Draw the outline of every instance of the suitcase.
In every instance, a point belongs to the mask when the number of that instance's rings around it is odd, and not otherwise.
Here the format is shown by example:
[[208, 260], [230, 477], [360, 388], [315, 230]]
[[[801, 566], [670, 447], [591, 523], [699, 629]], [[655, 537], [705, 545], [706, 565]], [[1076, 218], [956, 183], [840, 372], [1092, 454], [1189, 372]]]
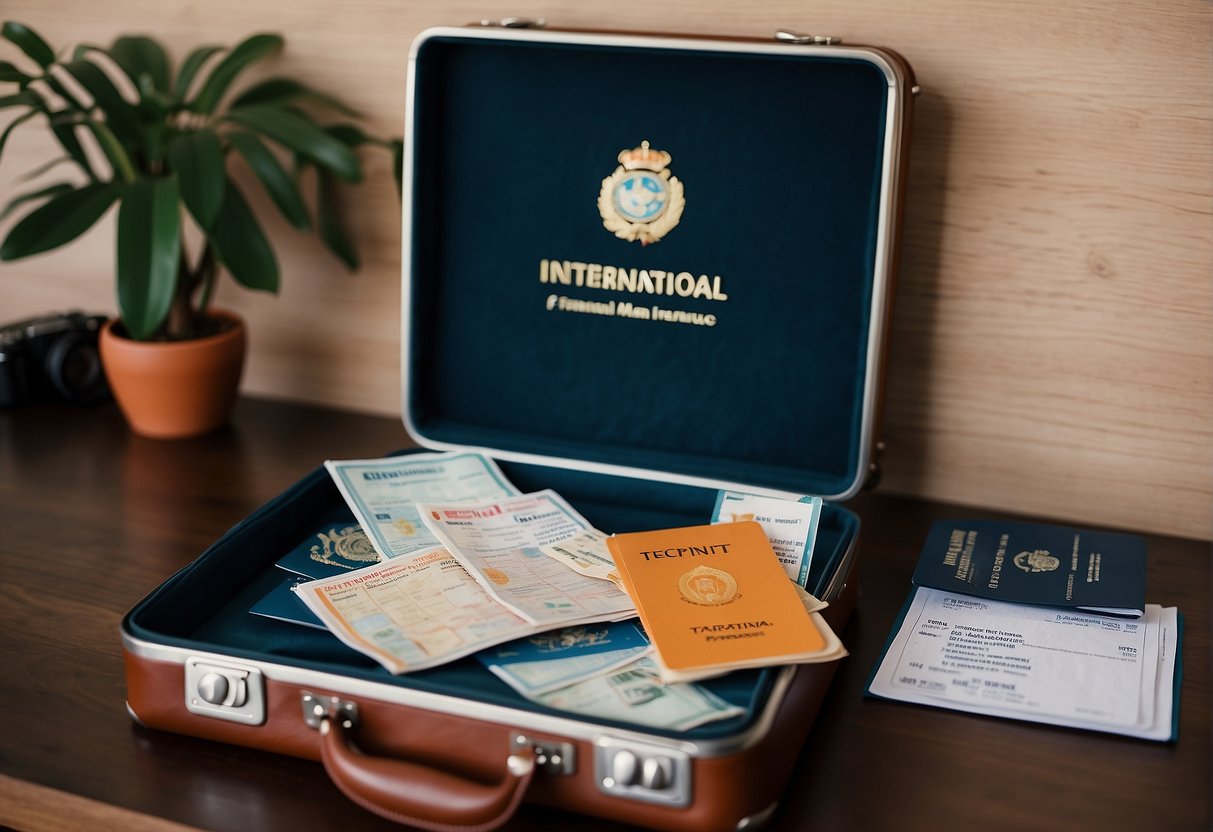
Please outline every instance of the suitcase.
[[[824, 616], [840, 633], [854, 604], [858, 518], [841, 506], [877, 472], [877, 430], [914, 84], [908, 64], [891, 51], [782, 32], [772, 41], [547, 31], [502, 24], [428, 30], [415, 40], [410, 56], [405, 127], [402, 322], [403, 421], [409, 436], [426, 449], [480, 449], [492, 456], [520, 491], [554, 488], [598, 528], [610, 533], [707, 523], [718, 489], [827, 498], [807, 589], [831, 604]], [[747, 829], [771, 817], [835, 669], [833, 664], [746, 670], [702, 683], [744, 714], [677, 733], [547, 709], [521, 698], [472, 659], [395, 677], [327, 633], [248, 614], [249, 608], [281, 578], [274, 561], [312, 535], [318, 518], [341, 516], [343, 500], [322, 466], [236, 526], [132, 609], [122, 624], [130, 714], [145, 726], [321, 761], [336, 785], [357, 804], [400, 823], [438, 830], [488, 830], [506, 821], [523, 800], [662, 830]]]

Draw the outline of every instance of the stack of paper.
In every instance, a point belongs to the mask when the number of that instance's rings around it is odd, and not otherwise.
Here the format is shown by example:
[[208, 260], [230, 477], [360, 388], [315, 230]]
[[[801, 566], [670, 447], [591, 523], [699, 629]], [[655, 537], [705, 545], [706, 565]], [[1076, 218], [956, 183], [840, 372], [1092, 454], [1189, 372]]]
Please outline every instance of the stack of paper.
[[1177, 662], [1180, 627], [1176, 609], [1147, 604], [1143, 618], [1131, 620], [1036, 606], [1001, 603], [918, 587], [904, 609], [893, 638], [868, 683], [869, 695], [995, 716], [1116, 733], [1156, 740], [1174, 740], [1178, 713]]
[[1177, 717], [1180, 620], [1176, 609], [1145, 604], [1145, 543], [1141, 537], [1039, 524], [947, 519], [936, 523], [927, 538], [913, 579], [918, 588], [911, 595], [867, 687], [870, 695], [991, 715], [1130, 735], [1155, 740], [1173, 740]]

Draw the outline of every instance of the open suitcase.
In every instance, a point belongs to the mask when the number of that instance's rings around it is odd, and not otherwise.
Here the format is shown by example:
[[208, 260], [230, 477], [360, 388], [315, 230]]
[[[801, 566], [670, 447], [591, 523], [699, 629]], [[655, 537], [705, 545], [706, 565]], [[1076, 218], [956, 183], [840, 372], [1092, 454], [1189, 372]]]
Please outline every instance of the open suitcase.
[[[889, 51], [782, 33], [770, 42], [545, 31], [516, 27], [508, 25], [427, 30], [411, 49], [406, 123], [402, 366], [405, 426], [427, 449], [484, 449], [522, 492], [552, 487], [598, 528], [609, 533], [707, 523], [719, 489], [846, 500], [874, 475], [886, 329], [894, 277], [913, 82], [906, 62]], [[322, 466], [239, 524], [135, 607], [122, 623], [130, 713], [146, 726], [322, 761], [337, 786], [358, 804], [402, 823], [440, 830], [490, 830], [525, 800], [666, 830], [747, 829], [771, 816], [835, 669], [832, 664], [745, 671], [702, 683], [745, 714], [682, 732], [661, 731], [546, 709], [523, 699], [472, 659], [398, 677], [322, 632], [248, 614], [280, 577], [274, 562], [346, 508]], [[840, 633], [854, 603], [857, 517], [827, 501], [806, 588], [830, 604], [825, 616]]]

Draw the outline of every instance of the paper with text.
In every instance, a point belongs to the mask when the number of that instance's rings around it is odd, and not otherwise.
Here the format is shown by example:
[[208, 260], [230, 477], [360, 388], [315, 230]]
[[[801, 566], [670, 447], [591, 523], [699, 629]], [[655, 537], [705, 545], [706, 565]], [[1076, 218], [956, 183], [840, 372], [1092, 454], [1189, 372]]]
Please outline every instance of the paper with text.
[[1009, 604], [918, 587], [868, 687], [872, 695], [1000, 716], [1120, 733], [1154, 739], [1169, 739], [1171, 734], [1177, 610], [1148, 604], [1142, 619], [1130, 620], [1031, 605]]
[[505, 497], [519, 493], [490, 458], [478, 453], [454, 453], [415, 454], [381, 459], [326, 461], [325, 466], [380, 557], [386, 560], [436, 546], [438, 542], [421, 521], [416, 504], [427, 501], [449, 503]]
[[593, 621], [616, 620], [635, 615], [635, 607], [628, 595], [612, 582], [586, 576], [544, 554], [539, 548], [572, 538], [592, 529], [591, 525], [554, 491], [547, 490], [500, 500], [463, 504], [424, 503], [419, 506], [427, 526], [493, 597], [531, 623], [551, 627]]

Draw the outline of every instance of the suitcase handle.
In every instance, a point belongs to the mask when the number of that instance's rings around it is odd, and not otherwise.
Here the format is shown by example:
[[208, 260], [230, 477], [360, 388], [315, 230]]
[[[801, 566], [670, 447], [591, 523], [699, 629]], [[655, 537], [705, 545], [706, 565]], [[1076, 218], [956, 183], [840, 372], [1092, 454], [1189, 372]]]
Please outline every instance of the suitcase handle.
[[339, 790], [355, 803], [383, 818], [437, 832], [487, 832], [506, 822], [519, 806], [535, 769], [534, 754], [513, 754], [506, 760], [506, 773], [499, 784], [487, 785], [408, 761], [365, 755], [354, 746], [351, 735], [353, 729], [341, 719], [324, 718], [320, 725], [322, 761], [326, 771]]

